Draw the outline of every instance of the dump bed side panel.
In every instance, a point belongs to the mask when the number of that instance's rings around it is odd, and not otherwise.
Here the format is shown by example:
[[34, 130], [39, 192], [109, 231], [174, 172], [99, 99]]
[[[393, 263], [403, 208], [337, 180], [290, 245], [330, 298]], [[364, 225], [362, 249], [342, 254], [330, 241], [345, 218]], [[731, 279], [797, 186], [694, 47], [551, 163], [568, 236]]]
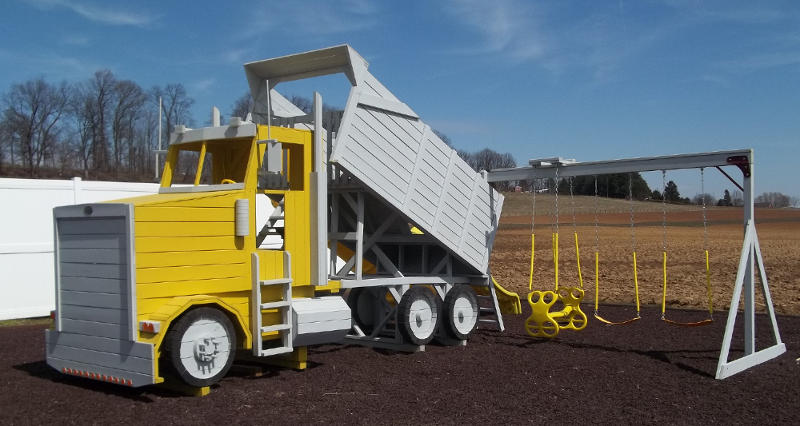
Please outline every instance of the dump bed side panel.
[[371, 189], [382, 199], [412, 220], [426, 233], [432, 236], [480, 273], [486, 272], [488, 264], [488, 256], [502, 206], [502, 195], [492, 189], [481, 175], [476, 172], [436, 135], [428, 125], [421, 121], [411, 109], [396, 98], [368, 72], [360, 85], [353, 88], [330, 159], [349, 172]]

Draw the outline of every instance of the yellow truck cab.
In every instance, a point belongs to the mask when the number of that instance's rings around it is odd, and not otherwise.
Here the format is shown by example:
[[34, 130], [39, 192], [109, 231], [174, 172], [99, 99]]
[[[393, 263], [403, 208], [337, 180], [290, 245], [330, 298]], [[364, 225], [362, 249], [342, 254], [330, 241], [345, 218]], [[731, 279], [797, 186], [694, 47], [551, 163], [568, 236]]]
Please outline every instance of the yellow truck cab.
[[[476, 173], [413, 112], [367, 71], [367, 62], [351, 48], [345, 45], [245, 64], [255, 106], [247, 119], [232, 117], [227, 124], [195, 129], [178, 126], [172, 134], [158, 194], [99, 203], [54, 208], [56, 285], [55, 327], [46, 332], [47, 364], [63, 373], [136, 387], [162, 382], [169, 374], [192, 386], [208, 386], [224, 377], [236, 355], [259, 357], [282, 356], [282, 363], [304, 369], [307, 345], [345, 341], [402, 350], [420, 350], [434, 338], [444, 343], [464, 344], [480, 321], [502, 328], [501, 304], [519, 307], [518, 297], [496, 292], [488, 273], [488, 260], [504, 198], [487, 184], [486, 174]], [[343, 73], [353, 85], [337, 131], [323, 128], [322, 96], [315, 94], [313, 114], [304, 114], [274, 90], [278, 82]]]

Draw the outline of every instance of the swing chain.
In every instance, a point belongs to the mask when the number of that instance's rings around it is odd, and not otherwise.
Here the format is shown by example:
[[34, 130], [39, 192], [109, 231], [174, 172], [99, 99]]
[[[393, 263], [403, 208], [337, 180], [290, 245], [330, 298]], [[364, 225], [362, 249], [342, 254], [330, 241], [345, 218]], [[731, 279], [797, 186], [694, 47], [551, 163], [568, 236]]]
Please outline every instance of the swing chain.
[[559, 174], [558, 176], [559, 170], [558, 166], [556, 166], [555, 173], [554, 181], [555, 191], [555, 200], [554, 209], [555, 207], [554, 218], [555, 219], [554, 228], [555, 234], [558, 234], [559, 230]]
[[598, 229], [599, 225], [598, 212], [598, 189], [597, 174], [594, 177], [594, 214], [595, 236], [595, 252], [599, 252], [599, 233]]
[[633, 174], [629, 173], [629, 195], [630, 223], [632, 250], [632, 251], [636, 253], [636, 239], [634, 221], [634, 208], [633, 204], [632, 183], [632, 175]]
[[662, 217], [662, 248], [665, 253], [667, 249], [666, 242], [667, 244], [666, 219], [666, 213], [667, 209], [666, 204], [666, 191], [667, 187], [666, 180], [666, 171], [662, 170]]
[[703, 242], [703, 247], [704, 251], [708, 249], [708, 237], [707, 220], [707, 216], [706, 195], [704, 189], [704, 168], [700, 168], [701, 186], [702, 208], [702, 215], [704, 235]]
[[571, 203], [572, 217], [572, 221], [573, 233], [577, 235], [576, 219], [575, 206], [573, 189], [574, 181], [574, 177], [568, 177], [570, 199]]
[[531, 234], [535, 233], [534, 232], [535, 211], [536, 201], [536, 194], [537, 190], [536, 185], [536, 180], [532, 178], [531, 183], [532, 200], [531, 217]]

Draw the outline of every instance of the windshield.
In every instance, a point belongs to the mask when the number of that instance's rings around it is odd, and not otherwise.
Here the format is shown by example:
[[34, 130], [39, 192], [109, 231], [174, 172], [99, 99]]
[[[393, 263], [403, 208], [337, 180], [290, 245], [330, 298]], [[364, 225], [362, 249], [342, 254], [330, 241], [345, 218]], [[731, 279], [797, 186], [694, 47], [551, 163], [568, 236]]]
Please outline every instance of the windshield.
[[169, 158], [169, 164], [162, 179], [162, 187], [182, 187], [193, 186], [195, 190], [214, 190], [225, 189], [216, 186], [223, 185], [242, 183], [245, 179], [252, 140], [248, 139], [203, 141], [182, 144], [174, 146], [176, 153]]

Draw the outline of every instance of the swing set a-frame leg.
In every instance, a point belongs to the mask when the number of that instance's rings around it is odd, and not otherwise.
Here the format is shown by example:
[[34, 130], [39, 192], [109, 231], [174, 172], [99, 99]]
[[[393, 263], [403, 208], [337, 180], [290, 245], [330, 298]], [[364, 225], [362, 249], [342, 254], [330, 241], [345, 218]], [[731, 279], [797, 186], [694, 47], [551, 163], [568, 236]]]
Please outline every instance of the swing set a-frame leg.
[[[785, 344], [781, 340], [763, 263], [763, 259], [755, 227], [753, 220], [748, 220], [734, 288], [716, 374], [716, 379], [724, 379], [756, 365], [766, 362], [786, 352]], [[762, 290], [772, 327], [775, 340], [775, 344], [766, 348], [755, 351], [755, 303], [754, 268], [757, 261]], [[745, 294], [744, 307], [744, 326], [745, 336], [744, 349], [745, 355], [732, 361], [728, 361], [731, 342], [740, 300], [743, 290]]]

